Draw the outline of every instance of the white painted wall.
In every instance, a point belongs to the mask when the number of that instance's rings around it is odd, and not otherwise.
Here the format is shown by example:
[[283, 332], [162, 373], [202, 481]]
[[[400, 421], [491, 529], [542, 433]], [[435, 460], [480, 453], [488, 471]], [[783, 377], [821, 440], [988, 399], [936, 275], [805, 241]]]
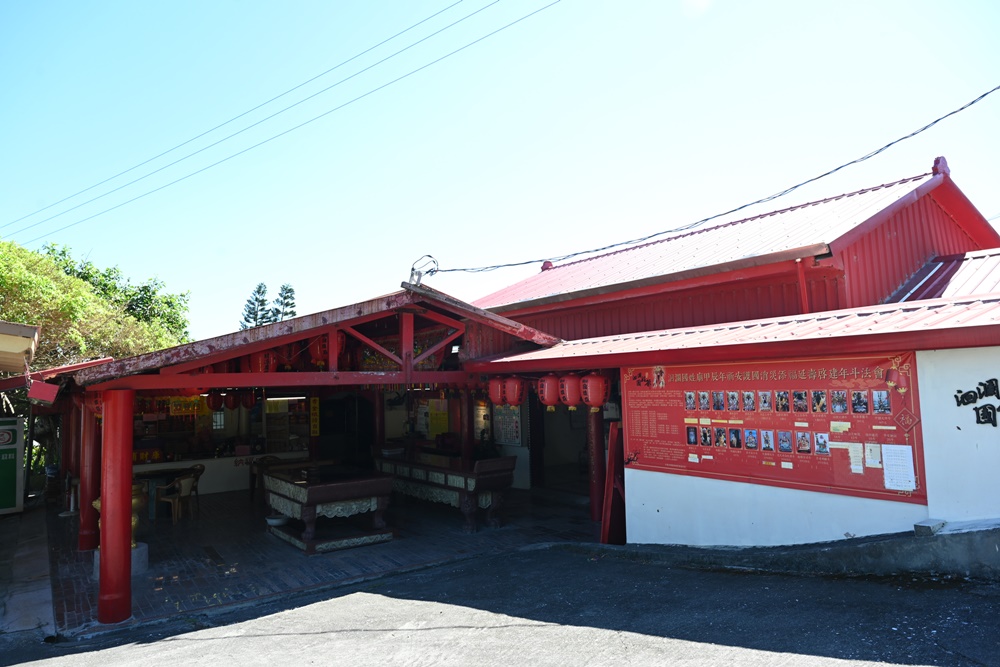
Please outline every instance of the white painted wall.
[[770, 546], [832, 541], [851, 537], [912, 531], [914, 523], [928, 518], [927, 508], [921, 505], [805, 491], [770, 486], [631, 469], [625, 469], [627, 542], [637, 544], [678, 544], [698, 546], [728, 545], [737, 546]]
[[[976, 423], [976, 415], [971, 406], [958, 407], [954, 398], [956, 391], [976, 390], [979, 382], [1000, 377], [1000, 347], [916, 352], [921, 421], [923, 435], [928, 496], [929, 517], [953, 522], [994, 518], [1000, 517], [1000, 484], [997, 480], [1000, 469], [1000, 428]], [[989, 396], [978, 401], [976, 405], [989, 404], [1000, 407], [1000, 400]]]

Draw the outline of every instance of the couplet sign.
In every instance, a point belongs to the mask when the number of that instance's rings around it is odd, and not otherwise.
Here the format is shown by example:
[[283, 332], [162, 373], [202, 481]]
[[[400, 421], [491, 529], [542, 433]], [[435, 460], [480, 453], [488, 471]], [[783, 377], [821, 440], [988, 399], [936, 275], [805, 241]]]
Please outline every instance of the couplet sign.
[[622, 371], [625, 460], [629, 467], [922, 504], [926, 504], [914, 353], [885, 356], [799, 359], [778, 361], [626, 368]]

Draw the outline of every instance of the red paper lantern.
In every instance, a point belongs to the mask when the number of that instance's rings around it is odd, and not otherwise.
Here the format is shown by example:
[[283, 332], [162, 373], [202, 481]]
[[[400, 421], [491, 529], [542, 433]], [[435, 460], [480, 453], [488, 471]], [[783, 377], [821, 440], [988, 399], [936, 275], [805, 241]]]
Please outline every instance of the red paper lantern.
[[310, 340], [309, 347], [309, 352], [312, 363], [320, 368], [324, 368], [328, 365], [329, 359], [329, 339], [327, 335], [322, 335]]
[[259, 373], [267, 373], [276, 372], [278, 365], [278, 356], [271, 350], [251, 353], [250, 358], [250, 372]]
[[495, 405], [504, 405], [504, 379], [497, 377], [489, 379], [489, 395], [491, 402]]
[[610, 385], [606, 377], [595, 372], [593, 372], [581, 378], [581, 392], [583, 402], [590, 407], [591, 412], [599, 412], [607, 401], [610, 395]]
[[561, 376], [559, 382], [559, 389], [560, 401], [565, 405], [569, 406], [569, 410], [576, 410], [576, 406], [582, 401], [580, 377], [572, 373]]
[[518, 406], [522, 403], [524, 394], [524, 380], [515, 376], [511, 376], [504, 381], [504, 399], [507, 404], [513, 406]]
[[102, 394], [101, 392], [85, 392], [84, 399], [84, 404], [87, 410], [97, 415], [102, 414], [103, 405]]
[[241, 392], [240, 397], [241, 404], [244, 408], [248, 410], [253, 408], [257, 401], [254, 391], [250, 390], [250, 391]]
[[554, 411], [556, 405], [560, 404], [559, 383], [559, 378], [554, 374], [547, 374], [538, 380], [538, 384], [537, 391], [540, 402], [547, 407], [547, 411]]
[[239, 393], [234, 391], [230, 391], [225, 394], [224, 399], [224, 404], [227, 409], [234, 410], [240, 406], [241, 402]]
[[208, 409], [213, 412], [221, 410], [224, 404], [222, 394], [218, 392], [210, 392], [205, 398]]

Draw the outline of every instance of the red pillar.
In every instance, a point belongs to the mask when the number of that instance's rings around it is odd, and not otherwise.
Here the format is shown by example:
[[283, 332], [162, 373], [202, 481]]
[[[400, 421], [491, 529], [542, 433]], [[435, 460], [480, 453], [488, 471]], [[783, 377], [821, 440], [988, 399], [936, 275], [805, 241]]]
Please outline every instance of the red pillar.
[[98, 514], [92, 503], [100, 494], [100, 470], [101, 464], [100, 453], [101, 449], [97, 437], [97, 426], [95, 414], [84, 407], [80, 410], [81, 420], [81, 453], [79, 491], [79, 524], [78, 549], [84, 551], [96, 549], [98, 545], [97, 521]]
[[590, 475], [589, 486], [591, 521], [600, 521], [603, 513], [603, 496], [605, 484], [606, 471], [604, 437], [604, 419], [602, 410], [595, 412], [588, 412], [587, 429], [587, 440], [589, 460], [589, 471]]
[[98, 621], [102, 623], [117, 623], [128, 619], [131, 615], [131, 502], [134, 390], [108, 390], [103, 392], [103, 422], [101, 517], [100, 541], [101, 545]]

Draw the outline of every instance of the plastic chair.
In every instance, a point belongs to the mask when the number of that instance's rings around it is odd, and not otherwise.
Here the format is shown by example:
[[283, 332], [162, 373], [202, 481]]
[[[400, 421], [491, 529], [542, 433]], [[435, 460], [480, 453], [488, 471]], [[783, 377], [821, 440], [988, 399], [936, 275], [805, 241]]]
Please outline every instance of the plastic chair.
[[194, 486], [193, 484], [192, 492], [196, 500], [199, 517], [200, 515], [200, 496], [198, 488], [198, 484], [201, 476], [205, 470], [205, 464], [195, 464], [190, 467], [189, 470], [195, 477]]
[[166, 502], [171, 504], [172, 521], [175, 525], [187, 506], [188, 515], [193, 518], [191, 507], [191, 494], [196, 482], [196, 475], [192, 473], [187, 473], [178, 477], [167, 486], [156, 486], [156, 502]]

